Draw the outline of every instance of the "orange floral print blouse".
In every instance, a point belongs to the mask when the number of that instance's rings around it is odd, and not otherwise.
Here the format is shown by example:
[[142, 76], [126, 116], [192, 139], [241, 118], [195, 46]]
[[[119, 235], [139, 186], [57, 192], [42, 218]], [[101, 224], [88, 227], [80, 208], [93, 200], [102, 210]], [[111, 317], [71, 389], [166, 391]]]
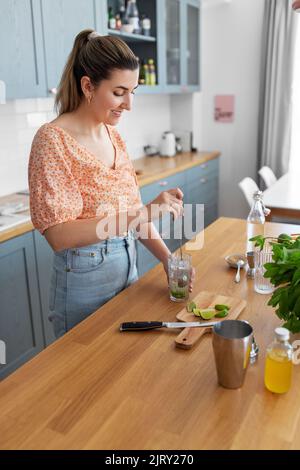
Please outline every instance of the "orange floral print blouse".
[[30, 209], [33, 226], [43, 234], [47, 228], [63, 222], [79, 219], [93, 218], [105, 214], [136, 209], [142, 206], [141, 197], [135, 172], [127, 152], [125, 144], [116, 129], [112, 126], [106, 126], [111, 140], [115, 149], [115, 160], [114, 169], [110, 168], [80, 144], [69, 134], [61, 128], [51, 124], [45, 124], [37, 132], [33, 141], [29, 161], [29, 170], [28, 174], [30, 195]]

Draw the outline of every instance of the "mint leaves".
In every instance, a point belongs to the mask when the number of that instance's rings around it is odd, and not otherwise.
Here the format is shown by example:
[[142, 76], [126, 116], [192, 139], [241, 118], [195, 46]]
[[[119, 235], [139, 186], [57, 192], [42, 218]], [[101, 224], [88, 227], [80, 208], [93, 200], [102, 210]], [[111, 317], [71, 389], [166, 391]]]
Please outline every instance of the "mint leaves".
[[276, 308], [275, 312], [279, 318], [285, 322], [283, 326], [294, 333], [300, 332], [300, 235], [296, 239], [286, 234], [282, 234], [277, 238], [264, 237], [260, 235], [249, 240], [255, 242], [255, 247], [263, 249], [267, 240], [273, 240], [269, 242], [272, 249], [272, 255], [273, 262], [264, 264], [266, 270], [264, 277], [269, 278], [271, 283], [277, 288], [274, 292], [268, 304], [269, 305]]

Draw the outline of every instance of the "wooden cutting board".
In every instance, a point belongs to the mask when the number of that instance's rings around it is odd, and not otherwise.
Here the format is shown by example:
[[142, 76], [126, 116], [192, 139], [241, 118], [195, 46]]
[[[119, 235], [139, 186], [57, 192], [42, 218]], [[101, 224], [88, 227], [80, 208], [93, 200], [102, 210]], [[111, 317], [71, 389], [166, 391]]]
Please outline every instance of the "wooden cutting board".
[[[239, 298], [227, 296], [206, 291], [202, 291], [188, 302], [194, 301], [199, 308], [213, 308], [217, 304], [224, 304], [230, 306], [229, 315], [221, 321], [232, 320], [237, 319], [240, 314], [246, 306], [246, 301]], [[211, 327], [200, 327], [198, 328], [185, 328], [177, 337], [175, 341], [177, 347], [185, 349], [190, 349], [205, 333], [211, 333], [212, 329]], [[178, 320], [185, 322], [194, 322], [199, 320], [199, 322], [204, 322], [206, 321], [196, 316], [192, 313], [188, 313], [186, 309], [186, 304], [182, 310], [176, 316]], [[220, 319], [214, 318], [209, 321], [217, 321]]]

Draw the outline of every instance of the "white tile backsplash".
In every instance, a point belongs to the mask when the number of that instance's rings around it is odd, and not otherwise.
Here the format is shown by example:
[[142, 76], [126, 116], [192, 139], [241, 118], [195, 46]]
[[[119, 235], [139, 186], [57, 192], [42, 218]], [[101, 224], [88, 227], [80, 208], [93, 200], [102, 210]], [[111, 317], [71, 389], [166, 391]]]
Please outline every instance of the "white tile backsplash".
[[[9, 101], [5, 104], [0, 105], [0, 197], [27, 188], [27, 167], [31, 144], [35, 134], [40, 126], [51, 121], [55, 118], [53, 97], [43, 99], [29, 99]], [[119, 131], [126, 142], [129, 154], [132, 159], [141, 158], [144, 154], [143, 147], [148, 144], [157, 146], [163, 132], [171, 128], [170, 95], [137, 95], [134, 100], [132, 110], [125, 113], [118, 127]]]

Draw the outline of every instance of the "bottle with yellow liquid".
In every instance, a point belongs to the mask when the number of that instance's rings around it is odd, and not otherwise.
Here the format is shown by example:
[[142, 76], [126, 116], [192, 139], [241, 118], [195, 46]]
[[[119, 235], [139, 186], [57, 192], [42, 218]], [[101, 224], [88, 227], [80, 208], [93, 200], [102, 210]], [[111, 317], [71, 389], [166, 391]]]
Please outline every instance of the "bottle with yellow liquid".
[[285, 328], [276, 328], [274, 341], [271, 344], [267, 349], [267, 354], [265, 368], [265, 386], [271, 392], [280, 394], [285, 393], [290, 389], [292, 376], [292, 369], [293, 365], [292, 361], [293, 349], [289, 342], [290, 332]]

